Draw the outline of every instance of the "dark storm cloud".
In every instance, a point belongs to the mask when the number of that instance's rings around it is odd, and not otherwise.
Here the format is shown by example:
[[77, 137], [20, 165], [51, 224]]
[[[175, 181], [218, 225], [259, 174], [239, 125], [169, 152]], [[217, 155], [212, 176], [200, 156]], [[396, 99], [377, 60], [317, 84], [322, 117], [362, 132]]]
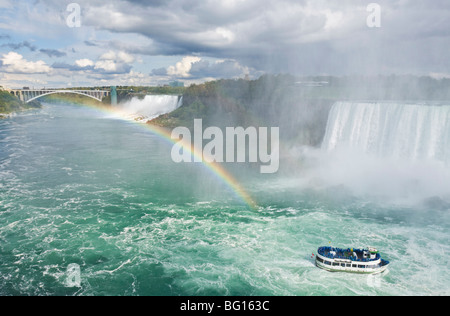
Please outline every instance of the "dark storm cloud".
[[[345, 73], [361, 71], [434, 71], [442, 65], [450, 73], [450, 63], [443, 58], [449, 45], [450, 29], [450, 3], [446, 0], [427, 1], [417, 0], [378, 1], [381, 7], [381, 28], [369, 28], [366, 23], [368, 15], [367, 5], [374, 1], [315, 1], [311, 0], [297, 1], [292, 0], [274, 1], [261, 0], [233, 1], [145, 1], [130, 0], [126, 1], [115, 1], [106, 5], [95, 3], [86, 8], [86, 23], [95, 27], [117, 33], [136, 33], [147, 37], [152, 44], [133, 48], [135, 52], [150, 55], [182, 55], [199, 54], [219, 58], [236, 60], [243, 64], [260, 69], [278, 72], [291, 71], [298, 73]], [[194, 70], [203, 66], [199, 64], [194, 66]]]
[[[93, 32], [89, 37], [82, 40], [84, 51], [98, 54], [102, 50], [122, 51], [132, 55], [153, 56], [197, 56], [203, 59], [193, 64], [189, 72], [193, 79], [202, 76], [230, 76], [243, 71], [242, 67], [248, 67], [257, 71], [278, 72], [289, 72], [295, 74], [327, 74], [426, 73], [450, 73], [450, 61], [447, 57], [450, 44], [450, 2], [446, 0], [346, 0], [339, 1], [323, 0], [210, 0], [206, 1], [186, 0], [112, 0], [107, 2], [98, 0], [78, 0], [82, 10], [82, 25]], [[366, 7], [374, 1], [381, 6], [381, 28], [369, 28], [366, 22], [369, 14]], [[26, 48], [36, 51], [36, 47], [29, 42], [2, 44], [12, 49]], [[128, 64], [116, 65], [103, 65], [110, 71], [129, 70]], [[54, 0], [40, 0], [48, 8], [61, 8], [61, 2]], [[167, 73], [167, 68], [145, 71], [160, 75]], [[207, 60], [206, 56], [227, 62], [217, 63]], [[8, 39], [0, 35], [0, 40]], [[80, 59], [86, 56], [74, 57]]]

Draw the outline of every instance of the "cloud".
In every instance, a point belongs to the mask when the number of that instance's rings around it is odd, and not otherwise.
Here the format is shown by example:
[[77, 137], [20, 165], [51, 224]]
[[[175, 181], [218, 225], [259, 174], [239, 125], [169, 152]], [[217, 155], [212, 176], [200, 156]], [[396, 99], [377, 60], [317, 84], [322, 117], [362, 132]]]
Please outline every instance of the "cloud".
[[119, 62], [127, 63], [131, 63], [134, 62], [135, 58], [131, 55], [122, 51], [117, 52], [113, 51], [109, 51], [109, 52], [103, 54], [100, 58], [100, 60], [111, 60]]
[[151, 74], [157, 76], [166, 76], [167, 74], [167, 69], [165, 68], [156, 68], [158, 69], [153, 69]]
[[3, 54], [3, 56], [0, 60], [2, 64], [0, 70], [4, 72], [10, 73], [31, 74], [47, 74], [51, 72], [52, 68], [43, 61], [38, 61], [34, 62], [25, 60], [22, 55], [15, 52], [11, 52]]
[[77, 66], [81, 68], [91, 67], [95, 65], [95, 64], [92, 60], [86, 59], [75, 60], [76, 67]]
[[98, 45], [97, 44], [91, 41], [86, 40], [85, 42], [84, 40], [84, 44], [88, 46], [94, 47]]
[[[264, 0], [230, 1], [224, 1], [212, 0], [200, 3], [191, 2], [187, 4], [181, 1], [173, 0], [164, 4], [159, 1], [157, 6], [144, 6], [137, 10], [133, 5], [137, 1], [118, 2], [114, 5], [91, 6], [86, 12], [86, 23], [102, 29], [118, 33], [134, 33], [141, 34], [151, 39], [158, 45], [163, 44], [168, 48], [178, 47], [190, 53], [196, 49], [198, 53], [216, 51], [236, 47], [267, 46], [273, 42], [289, 44], [295, 43], [301, 40], [312, 40], [319, 37], [331, 29], [336, 29], [345, 24], [341, 22], [345, 9], [350, 6], [344, 4], [332, 5], [323, 1], [286, 1], [276, 2]], [[106, 14], [99, 15], [99, 11]], [[354, 4], [353, 8], [360, 7]], [[363, 21], [367, 16], [363, 15]]]
[[103, 73], [110, 73], [129, 72], [127, 71], [126, 71], [121, 68], [119, 69], [121, 66], [121, 64], [117, 64], [115, 61], [111, 60], [101, 60], [97, 62], [96, 63], [94, 69], [99, 70]]
[[[103, 3], [97, 2], [86, 9], [85, 23], [101, 30], [109, 31], [114, 34], [139, 34], [149, 39], [151, 45], [141, 47], [141, 54], [199, 56], [234, 60], [259, 70], [282, 72], [307, 73], [332, 73], [336, 74], [384, 70], [403, 71], [420, 70], [437, 71], [441, 64], [450, 72], [450, 62], [444, 60], [442, 52], [446, 50], [450, 34], [447, 21], [450, 15], [448, 2], [442, 0], [430, 1], [379, 0], [382, 10], [382, 28], [373, 30], [367, 26], [367, 5], [373, 1], [349, 0], [345, 1], [307, 0], [234, 0], [226, 1], [212, 0], [200, 2], [178, 0], [149, 2], [128, 0]], [[419, 58], [426, 58], [422, 47], [427, 47], [438, 60], [418, 64]], [[172, 69], [182, 75], [187, 71]]]
[[193, 64], [200, 61], [201, 59], [202, 58], [192, 56], [188, 56], [186, 57], [185, 57], [179, 62], [174, 66], [169, 66], [167, 69], [167, 75], [172, 76], [184, 78], [186, 78], [190, 77], [190, 73], [189, 73], [191, 69]]
[[243, 77], [246, 75], [257, 74], [257, 71], [248, 67], [242, 65], [235, 60], [228, 59], [226, 60], [218, 60], [212, 61], [193, 56], [186, 56], [180, 61], [173, 65], [166, 68], [159, 68], [153, 69], [151, 74], [157, 76], [166, 76], [173, 80], [178, 79], [180, 80], [185, 79], [199, 79], [222, 78], [226, 79]]
[[135, 59], [133, 56], [124, 52], [120, 52], [108, 51], [100, 56], [97, 61], [86, 58], [75, 60], [74, 64], [62, 62], [55, 63], [51, 66], [56, 69], [61, 69], [70, 71], [81, 72], [88, 72], [92, 74], [101, 74], [105, 75], [122, 74], [127, 74], [131, 72], [132, 67], [131, 63], [133, 63]]
[[129, 64], [135, 61], [133, 56], [124, 52], [119, 52], [109, 51], [101, 56], [94, 66], [94, 70], [107, 74], [122, 74], [129, 73], [133, 67]]
[[62, 52], [58, 50], [52, 49], [40, 49], [39, 51], [44, 54], [51, 58], [54, 57], [63, 57], [67, 55], [65, 52]]
[[205, 78], [209, 77], [216, 78], [231, 78], [242, 77], [246, 75], [250, 74], [251, 70], [247, 67], [240, 65], [237, 61], [233, 60], [220, 60], [215, 62], [211, 62], [206, 60], [202, 60], [192, 64], [192, 67], [190, 71], [191, 76], [198, 78]]
[[9, 43], [1, 45], [1, 47], [7, 47], [14, 50], [19, 50], [23, 48], [27, 48], [31, 51], [33, 51], [33, 52], [37, 50], [37, 47], [29, 42], [27, 41], [22, 41], [24, 42], [16, 43]]
[[[15, 50], [15, 51], [20, 50], [23, 48], [27, 48], [28, 49], [32, 52], [38, 51], [38, 47], [28, 41], [23, 41], [19, 43], [10, 43], [2, 44], [0, 47], [6, 47]], [[45, 54], [50, 57], [63, 57], [67, 55], [66, 53], [55, 49], [39, 49], [39, 52]], [[10, 35], [0, 35], [0, 39], [10, 39]]]
[[[366, 22], [368, 15], [367, 6], [372, 0], [348, 0], [342, 1], [320, 0], [210, 0], [204, 1], [182, 0], [112, 0], [107, 2], [99, 0], [78, 0], [82, 10], [82, 28], [73, 29], [66, 26], [67, 5], [58, 0], [12, 2], [0, 0], [8, 9], [0, 12], [0, 47], [12, 51], [40, 52], [51, 58], [62, 58], [51, 66], [67, 75], [73, 73], [115, 81], [114, 75], [127, 75], [131, 73], [145, 73], [162, 80], [180, 79], [185, 81], [203, 78], [235, 78], [247, 73], [251, 75], [266, 72], [300, 74], [330, 74], [334, 75], [357, 74], [371, 75], [380, 73], [443, 74], [450, 73], [450, 61], [447, 57], [450, 30], [448, 26], [450, 7], [447, 0], [378, 0], [382, 10], [381, 28], [368, 28]], [[35, 44], [53, 48], [40, 50]]]
[[8, 9], [12, 7], [13, 6], [12, 1], [6, 0], [0, 0], [0, 8], [4, 8]]
[[80, 66], [76, 63], [74, 65], [64, 62], [54, 62], [51, 67], [54, 69], [59, 70], [66, 70], [70, 72], [76, 72], [89, 70], [94, 68], [93, 67], [87, 66], [84, 67]]

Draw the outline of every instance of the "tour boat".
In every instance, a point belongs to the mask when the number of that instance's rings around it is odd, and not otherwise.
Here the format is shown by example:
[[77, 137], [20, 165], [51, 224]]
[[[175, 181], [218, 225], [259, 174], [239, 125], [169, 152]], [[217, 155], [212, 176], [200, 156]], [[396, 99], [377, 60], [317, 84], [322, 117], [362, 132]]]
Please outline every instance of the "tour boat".
[[384, 272], [387, 268], [389, 264], [389, 261], [382, 259], [377, 249], [370, 247], [367, 249], [352, 249], [354, 248], [343, 249], [332, 247], [320, 247], [315, 258], [316, 266], [322, 269], [333, 272], [345, 272], [367, 274], [375, 274]]

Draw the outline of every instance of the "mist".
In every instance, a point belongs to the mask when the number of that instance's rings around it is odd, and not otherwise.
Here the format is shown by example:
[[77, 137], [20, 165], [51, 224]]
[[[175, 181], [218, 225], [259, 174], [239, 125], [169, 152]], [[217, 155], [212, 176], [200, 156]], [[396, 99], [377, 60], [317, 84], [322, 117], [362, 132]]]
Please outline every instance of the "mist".
[[339, 187], [349, 194], [374, 201], [408, 205], [418, 205], [431, 198], [436, 198], [450, 202], [450, 171], [445, 164], [435, 161], [405, 161], [400, 159], [377, 157], [356, 150], [344, 149], [329, 153], [320, 149], [310, 148], [304, 148], [302, 159], [309, 166], [303, 170], [298, 182], [299, 187], [321, 190]]
[[448, 209], [450, 205], [450, 156], [447, 143], [450, 139], [450, 106], [442, 105], [411, 104], [398, 101], [397, 103], [363, 102], [336, 102], [330, 112], [325, 134], [321, 146], [292, 146], [288, 150], [291, 161], [286, 160], [285, 169], [295, 170], [297, 179], [295, 185], [304, 189], [326, 190], [330, 188], [340, 188], [341, 192], [374, 201], [408, 205], [422, 205], [434, 200], [433, 207]]

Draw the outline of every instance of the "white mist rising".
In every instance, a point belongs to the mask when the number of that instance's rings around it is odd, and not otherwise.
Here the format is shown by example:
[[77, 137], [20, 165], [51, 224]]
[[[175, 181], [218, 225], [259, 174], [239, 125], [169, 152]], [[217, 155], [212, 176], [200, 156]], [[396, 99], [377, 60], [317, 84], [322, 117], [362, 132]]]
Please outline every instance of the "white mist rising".
[[321, 149], [307, 149], [302, 153], [309, 165], [305, 178], [309, 185], [324, 187], [342, 186], [359, 196], [370, 196], [402, 203], [419, 203], [430, 198], [437, 198], [450, 201], [450, 106], [429, 106], [416, 104], [339, 102], [334, 105], [330, 113], [325, 137]]
[[179, 108], [182, 104], [182, 98], [178, 96], [166, 95], [148, 95], [143, 99], [134, 98], [126, 103], [120, 105], [117, 110], [123, 117], [144, 123], [160, 116], [171, 112]]

